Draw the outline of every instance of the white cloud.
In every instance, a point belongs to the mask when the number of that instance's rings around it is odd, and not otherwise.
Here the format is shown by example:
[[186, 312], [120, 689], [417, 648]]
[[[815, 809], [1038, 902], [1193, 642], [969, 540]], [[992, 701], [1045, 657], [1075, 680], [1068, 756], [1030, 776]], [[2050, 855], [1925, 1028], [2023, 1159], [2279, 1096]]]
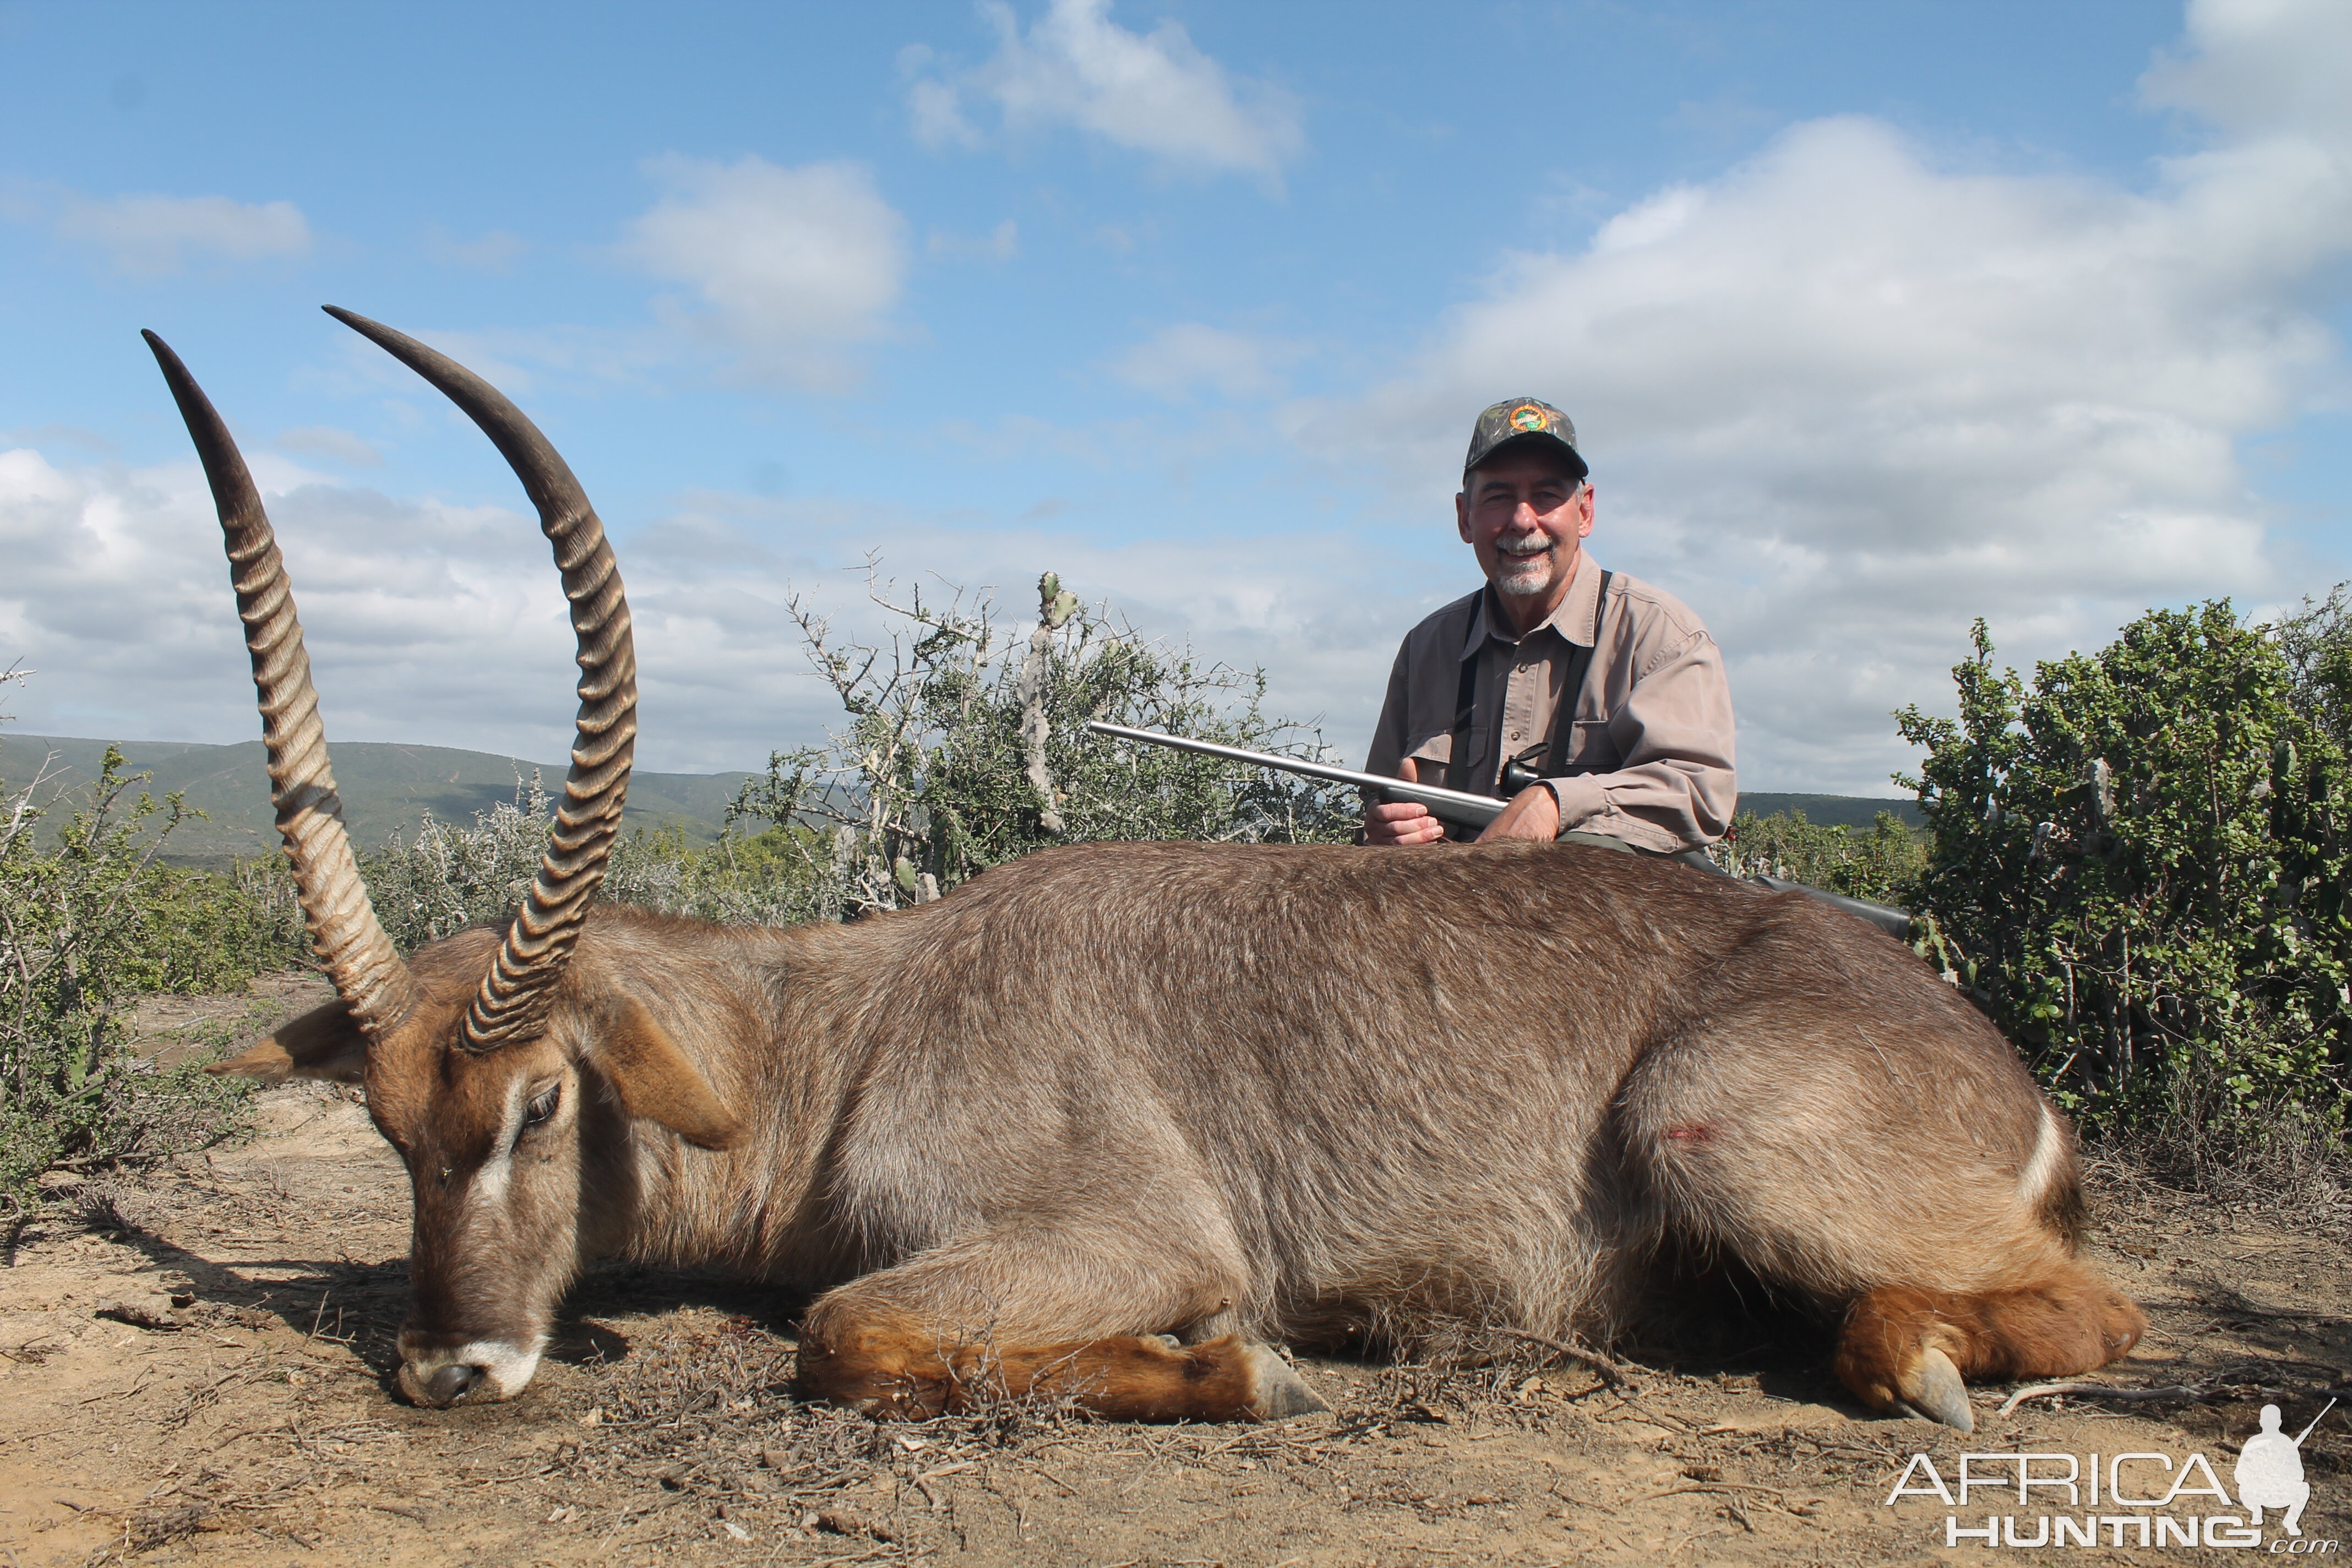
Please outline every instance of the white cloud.
[[877, 193], [869, 172], [858, 164], [824, 162], [785, 169], [749, 155], [731, 165], [670, 156], [647, 165], [668, 193], [631, 225], [624, 253], [653, 275], [691, 286], [693, 300], [666, 300], [659, 306], [667, 321], [734, 355], [740, 369], [754, 376], [822, 388], [840, 386], [856, 375], [848, 348], [888, 334], [907, 267], [906, 222]]
[[1206, 387], [1231, 400], [1255, 400], [1280, 395], [1286, 387], [1280, 367], [1299, 356], [1298, 345], [1194, 322], [1171, 324], [1126, 353], [1112, 366], [1113, 374], [1130, 385], [1175, 400], [1185, 400], [1198, 388]]
[[[38, 651], [44, 675], [18, 710], [21, 728], [37, 731], [126, 738], [243, 739], [251, 729], [251, 692], [212, 503], [194, 462], [147, 469], [54, 465], [39, 451], [0, 452], [0, 542], [13, 566], [0, 596], [0, 647]], [[448, 731], [491, 739], [512, 701], [500, 686], [535, 668], [551, 683], [549, 717], [561, 716], [564, 652], [560, 608], [530, 591], [551, 571], [534, 527], [509, 513], [392, 501], [369, 492], [336, 489], [268, 452], [248, 452], [287, 554], [332, 735], [393, 739], [446, 702]]]
[[2193, 0], [2185, 17], [2188, 51], [2163, 60], [2142, 83], [2143, 97], [2154, 105], [2190, 110], [2212, 123], [2240, 136], [2278, 133], [2294, 137], [2315, 136], [2341, 147], [2352, 138], [2352, 95], [2345, 92], [2345, 65], [2352, 56], [2352, 10], [2323, 0]]
[[[559, 579], [535, 519], [524, 509], [448, 506], [331, 484], [268, 452], [247, 451], [288, 563], [331, 739], [428, 742], [557, 761], [569, 746], [576, 667]], [[244, 740], [257, 733], [248, 670], [211, 500], [194, 460], [148, 469], [58, 464], [30, 447], [0, 451], [0, 550], [11, 565], [0, 586], [0, 668], [17, 658], [42, 673], [10, 702], [20, 731], [120, 739]], [[721, 537], [689, 518], [619, 545], [642, 671], [644, 765], [696, 772], [755, 764], [773, 745], [822, 725], [817, 691], [781, 609], [784, 567], [738, 533]]]
[[[137, 277], [165, 277], [205, 263], [246, 263], [301, 259], [310, 254], [313, 237], [302, 212], [288, 200], [248, 205], [218, 195], [185, 197], [153, 195], [123, 195], [106, 199], [64, 191], [30, 205], [59, 237], [101, 250], [116, 272]], [[12, 203], [12, 216], [26, 216], [24, 205]]]
[[[913, 132], [925, 145], [978, 145], [983, 138], [968, 110], [977, 103], [993, 108], [1006, 132], [1018, 136], [1067, 125], [1181, 171], [1200, 174], [1243, 173], [1272, 181], [1306, 146], [1300, 109], [1294, 97], [1272, 84], [1233, 75], [1192, 43], [1181, 24], [1164, 18], [1146, 36], [1110, 21], [1108, 0], [1052, 0], [1046, 11], [1024, 30], [1010, 5], [992, 2], [982, 8], [998, 35], [997, 51], [978, 68], [915, 79], [908, 92]], [[918, 47], [901, 58], [910, 74], [933, 64], [931, 51]]]
[[1970, 616], [1983, 613], [2012, 658], [2097, 647], [2147, 605], [2233, 594], [2243, 609], [2301, 593], [2234, 453], [2239, 438], [2281, 425], [2343, 378], [2337, 344], [2322, 318], [2328, 276], [2352, 247], [2352, 12], [2326, 0], [2205, 0], [2189, 11], [2189, 54], [2150, 74], [2149, 99], [2206, 114], [2222, 132], [2209, 149], [2164, 163], [2145, 192], [2095, 179], [1953, 173], [1879, 121], [1844, 117], [1803, 123], [1723, 177], [1661, 191], [1603, 224], [1586, 250], [1511, 257], [1479, 300], [1448, 315], [1410, 370], [1365, 399], [1290, 411], [1300, 439], [1349, 463], [1384, 463], [1433, 508], [1475, 410], [1498, 396], [1533, 393], [1557, 400], [1577, 421], [1601, 496], [1596, 556], [1654, 579], [1700, 607], [1730, 653], [1750, 785], [1871, 788], [1905, 758], [1885, 714], [1905, 701], [1941, 702]]
[[[1349, 746], [1369, 728], [1379, 683], [1365, 681], [1365, 655], [1412, 610], [1353, 539], [1315, 536], [1286, 540], [1283, 556], [1322, 563], [1315, 571], [1284, 570], [1261, 540], [1126, 539], [1075, 515], [1062, 529], [971, 527], [973, 520], [868, 503], [692, 496], [662, 521], [614, 542], [632, 610], [640, 670], [642, 766], [688, 773], [757, 766], [772, 748], [804, 742], [843, 721], [835, 700], [810, 668], [783, 602], [796, 589], [861, 635], [879, 628], [856, 569], [877, 544], [900, 579], [993, 588], [1016, 621], [1040, 570], [1054, 569], [1091, 602], [1107, 598], [1149, 636], [1192, 639], [1209, 658], [1276, 667], [1282, 681], [1274, 710], [1311, 717], [1326, 692]], [[575, 671], [561, 588], [535, 521], [521, 508], [451, 506], [338, 485], [266, 450], [247, 452], [285, 552], [331, 738], [439, 744], [552, 761], [568, 746]], [[17, 658], [42, 673], [9, 702], [21, 732], [224, 742], [255, 734], [250, 682], [212, 505], [194, 461], [144, 469], [66, 463], [25, 447], [0, 453], [0, 668]], [[770, 537], [793, 541], [790, 556], [763, 543]]]

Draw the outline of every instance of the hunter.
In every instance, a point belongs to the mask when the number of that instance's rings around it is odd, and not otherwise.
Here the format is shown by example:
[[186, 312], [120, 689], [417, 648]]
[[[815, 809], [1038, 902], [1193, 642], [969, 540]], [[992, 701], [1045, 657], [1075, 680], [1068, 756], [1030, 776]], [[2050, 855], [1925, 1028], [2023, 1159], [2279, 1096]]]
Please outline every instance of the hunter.
[[[1487, 407], [1475, 426], [1455, 503], [1460, 538], [1472, 547], [1487, 584], [1432, 614], [1407, 635], [1397, 655], [1364, 771], [1509, 800], [1478, 838], [1572, 839], [1657, 855], [1689, 855], [1723, 836], [1736, 806], [1734, 716], [1720, 651], [1699, 618], [1675, 598], [1626, 574], [1602, 570], [1581, 546], [1594, 525], [1594, 492], [1569, 417], [1549, 403], [1523, 397]], [[1369, 845], [1424, 845], [1445, 837], [1445, 826], [1419, 804], [1370, 805], [1360, 839]]]

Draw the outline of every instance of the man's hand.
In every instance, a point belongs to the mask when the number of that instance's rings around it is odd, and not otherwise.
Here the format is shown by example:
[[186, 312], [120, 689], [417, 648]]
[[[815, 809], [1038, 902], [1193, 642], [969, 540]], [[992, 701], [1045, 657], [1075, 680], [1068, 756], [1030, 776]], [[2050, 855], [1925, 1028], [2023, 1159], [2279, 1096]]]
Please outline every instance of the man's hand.
[[1560, 823], [1558, 799], [1549, 786], [1538, 784], [1521, 791], [1480, 834], [1476, 842], [1519, 839], [1550, 842], [1558, 837]]
[[[1412, 802], [1368, 805], [1364, 814], [1364, 844], [1381, 846], [1412, 846], [1442, 841], [1444, 825], [1430, 814], [1425, 806]], [[1405, 783], [1419, 783], [1417, 762], [1409, 756], [1400, 763], [1399, 777]]]

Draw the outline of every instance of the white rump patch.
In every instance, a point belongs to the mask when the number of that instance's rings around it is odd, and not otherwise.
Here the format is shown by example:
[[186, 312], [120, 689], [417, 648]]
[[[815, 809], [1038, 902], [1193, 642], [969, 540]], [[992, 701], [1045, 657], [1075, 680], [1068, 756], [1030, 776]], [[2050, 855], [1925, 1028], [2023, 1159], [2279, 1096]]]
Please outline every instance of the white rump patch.
[[2034, 1150], [2020, 1175], [2019, 1191], [2021, 1198], [2029, 1205], [2037, 1205], [2046, 1198], [2057, 1175], [2064, 1151], [2064, 1136], [2054, 1113], [2046, 1103], [2039, 1107], [2041, 1123]]

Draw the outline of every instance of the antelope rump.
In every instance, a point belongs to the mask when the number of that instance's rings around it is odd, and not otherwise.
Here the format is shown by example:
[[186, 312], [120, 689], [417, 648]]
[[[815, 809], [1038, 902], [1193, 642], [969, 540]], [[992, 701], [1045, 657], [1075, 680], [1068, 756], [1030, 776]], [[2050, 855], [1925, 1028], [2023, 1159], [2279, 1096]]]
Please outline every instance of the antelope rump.
[[623, 584], [599, 521], [564, 461], [507, 399], [458, 364], [394, 330], [333, 310], [450, 396], [499, 447], [537, 507], [570, 600], [583, 671], [573, 763], [538, 878], [510, 921], [398, 955], [373, 914], [342, 824], [290, 589], [258, 494], [224, 424], [172, 351], [148, 333], [212, 483], [250, 651], [278, 816], [315, 948], [338, 995], [215, 1070], [355, 1082], [413, 1184], [412, 1307], [400, 1340], [402, 1392], [426, 1405], [512, 1397], [530, 1381], [565, 1288], [595, 1258], [726, 1270], [814, 1299], [801, 1325], [799, 1389], [879, 1414], [926, 1415], [995, 1393], [1068, 1397], [1113, 1418], [1265, 1419], [1322, 1407], [1274, 1345], [1363, 1338], [1402, 1346], [1462, 1321], [1605, 1343], [1693, 1261], [1731, 1264], [1838, 1321], [1835, 1372], [1870, 1406], [1972, 1426], [1964, 1380], [2073, 1374], [2121, 1356], [2145, 1328], [2137, 1308], [2077, 1260], [2083, 1213], [2074, 1137], [1994, 1028], [1895, 941], [1815, 901], [1585, 846], [1494, 845], [1402, 851], [1176, 843], [1074, 844], [988, 871], [935, 903], [845, 924], [736, 929], [593, 902], [620, 817], [635, 734], [635, 665]]

